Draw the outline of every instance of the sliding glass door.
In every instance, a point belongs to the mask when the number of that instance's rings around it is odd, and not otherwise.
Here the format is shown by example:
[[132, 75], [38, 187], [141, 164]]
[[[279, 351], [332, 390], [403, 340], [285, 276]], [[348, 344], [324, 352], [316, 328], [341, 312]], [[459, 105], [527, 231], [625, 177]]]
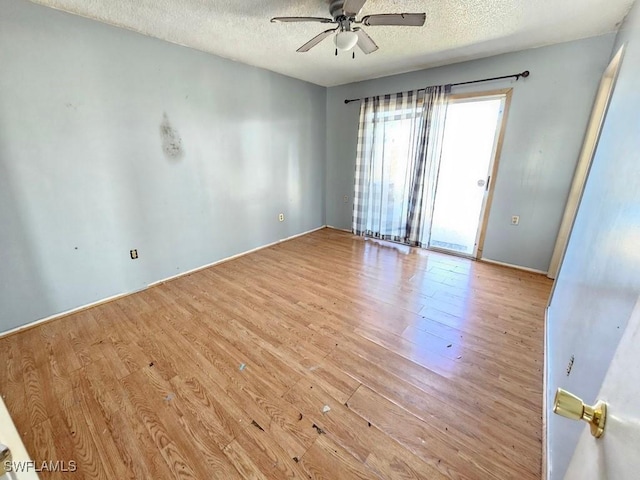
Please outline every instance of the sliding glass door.
[[507, 105], [509, 91], [487, 95], [463, 96], [452, 96], [447, 111], [441, 160], [437, 183], [429, 244], [429, 248], [471, 257], [477, 257], [492, 186], [492, 177], [499, 149], [505, 109]]

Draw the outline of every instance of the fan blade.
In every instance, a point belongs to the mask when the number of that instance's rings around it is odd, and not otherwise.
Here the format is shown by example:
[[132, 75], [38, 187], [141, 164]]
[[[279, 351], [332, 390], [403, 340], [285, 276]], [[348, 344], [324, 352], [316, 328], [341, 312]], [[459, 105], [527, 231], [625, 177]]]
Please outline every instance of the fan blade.
[[345, 16], [354, 17], [358, 15], [362, 9], [367, 0], [345, 0], [344, 2], [343, 9], [342, 9]]
[[353, 30], [358, 36], [358, 40], [357, 45], [365, 54], [369, 54], [374, 52], [379, 49], [379, 48], [370, 36], [363, 30], [359, 28], [354, 28]]
[[332, 19], [328, 18], [316, 17], [275, 17], [271, 19], [271, 23], [277, 23], [300, 22], [308, 22], [329, 23], [337, 23]]
[[369, 15], [362, 18], [360, 23], [369, 26], [382, 26], [386, 25], [403, 26], [424, 26], [426, 19], [426, 13], [402, 13], [400, 14], [381, 14]]
[[323, 40], [334, 33], [338, 29], [331, 29], [323, 32], [313, 38], [298, 49], [296, 50], [301, 53], [308, 52], [312, 48], [318, 44]]

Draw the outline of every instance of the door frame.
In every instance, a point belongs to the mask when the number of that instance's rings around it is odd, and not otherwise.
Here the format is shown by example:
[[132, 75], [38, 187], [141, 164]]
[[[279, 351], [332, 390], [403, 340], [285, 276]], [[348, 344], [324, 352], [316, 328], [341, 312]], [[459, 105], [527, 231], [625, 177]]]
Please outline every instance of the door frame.
[[437, 251], [452, 255], [459, 256], [476, 260], [482, 258], [484, 244], [489, 215], [493, 198], [494, 188], [497, 178], [498, 168], [504, 140], [509, 110], [512, 96], [513, 88], [500, 89], [456, 94], [450, 95], [449, 104], [454, 103], [457, 101], [462, 102], [477, 99], [504, 98], [502, 111], [498, 119], [497, 125], [498, 131], [495, 139], [491, 158], [488, 171], [488, 183], [482, 204], [475, 244], [474, 253], [470, 255], [458, 253], [436, 247], [428, 247], [429, 250]]
[[[601, 78], [590, 116], [578, 161], [575, 170], [568, 198], [554, 248], [548, 271], [547, 277], [555, 280], [559, 274], [560, 268], [565, 255], [570, 235], [588, 176], [597, 148], [604, 123], [622, 63], [624, 52], [624, 44], [619, 49], [607, 66]], [[550, 305], [555, 287], [555, 281], [549, 299]]]

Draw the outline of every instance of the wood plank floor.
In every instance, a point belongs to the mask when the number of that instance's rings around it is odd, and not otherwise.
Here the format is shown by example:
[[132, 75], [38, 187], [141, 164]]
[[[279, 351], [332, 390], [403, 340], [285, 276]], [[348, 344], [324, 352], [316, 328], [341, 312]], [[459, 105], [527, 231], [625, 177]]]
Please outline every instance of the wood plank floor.
[[381, 242], [364, 240], [336, 230], [324, 229], [79, 313], [0, 339], [0, 391], [33, 460], [76, 460], [79, 469], [75, 474], [41, 473], [42, 478], [141, 479], [282, 479], [539, 479], [541, 475], [541, 432], [543, 313], [552, 282], [543, 276]]

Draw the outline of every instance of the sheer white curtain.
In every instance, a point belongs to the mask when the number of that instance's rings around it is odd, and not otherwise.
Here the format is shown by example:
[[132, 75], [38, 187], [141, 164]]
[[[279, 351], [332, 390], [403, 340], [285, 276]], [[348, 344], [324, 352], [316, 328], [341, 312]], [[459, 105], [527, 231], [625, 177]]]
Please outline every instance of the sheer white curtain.
[[353, 219], [353, 233], [423, 247], [428, 245], [431, 222], [450, 87], [447, 85], [383, 96], [364, 98], [361, 105], [356, 167]]

